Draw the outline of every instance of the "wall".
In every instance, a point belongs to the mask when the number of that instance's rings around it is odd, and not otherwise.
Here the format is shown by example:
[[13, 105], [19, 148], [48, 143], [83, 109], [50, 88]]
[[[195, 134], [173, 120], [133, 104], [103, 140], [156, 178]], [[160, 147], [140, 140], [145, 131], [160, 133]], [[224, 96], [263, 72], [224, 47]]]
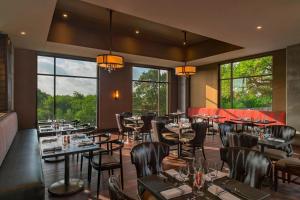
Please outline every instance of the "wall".
[[17, 112], [19, 125], [19, 129], [33, 128], [36, 127], [36, 94], [37, 80], [36, 76], [37, 72], [37, 55], [35, 51], [22, 49], [15, 49], [14, 54], [15, 71], [14, 84], [14, 101], [15, 111]]
[[287, 78], [286, 82], [287, 84], [287, 124], [291, 126], [297, 128], [295, 129], [300, 130], [300, 125], [299, 121], [300, 113], [300, 44], [292, 46], [291, 46], [287, 48], [287, 68], [286, 72]]
[[[100, 75], [100, 89], [99, 106], [100, 104], [99, 111], [99, 118], [100, 116], [99, 124], [99, 128], [106, 129], [117, 128], [115, 114], [128, 111], [131, 112], [132, 108], [132, 68], [127, 66], [121, 69], [110, 73], [104, 70], [101, 70]], [[120, 90], [120, 100], [114, 100], [112, 95], [114, 90]]]
[[[192, 76], [191, 81], [191, 107], [218, 107], [218, 68], [220, 63], [213, 63], [213, 64], [198, 67], [196, 75]], [[273, 89], [272, 108], [273, 111], [286, 111], [286, 99], [284, 98], [286, 95], [286, 53], [284, 48], [283, 50], [279, 50], [265, 53], [257, 55], [249, 56], [232, 60], [225, 61], [221, 63], [231, 62], [263, 56], [269, 55], [273, 55], [273, 81], [272, 85]]]
[[202, 66], [197, 68], [197, 73], [191, 77], [191, 107], [198, 107], [217, 108], [218, 106], [218, 64], [210, 64], [212, 65]]

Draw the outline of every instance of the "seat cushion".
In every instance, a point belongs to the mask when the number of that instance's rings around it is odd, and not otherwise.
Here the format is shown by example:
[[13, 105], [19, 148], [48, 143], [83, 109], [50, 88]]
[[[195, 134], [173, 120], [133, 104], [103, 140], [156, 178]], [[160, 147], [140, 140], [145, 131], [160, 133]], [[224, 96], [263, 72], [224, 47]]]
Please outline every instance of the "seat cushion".
[[179, 136], [179, 135], [175, 133], [169, 132], [164, 132], [163, 131], [162, 136], [166, 138], [169, 137], [177, 138], [178, 140]]
[[44, 192], [45, 192], [43, 175], [41, 159], [40, 155], [40, 151], [36, 129], [29, 129], [27, 130], [19, 131], [16, 135], [12, 144], [0, 168], [0, 199], [10, 200], [37, 199], [44, 199]]
[[299, 158], [295, 158], [289, 157], [290, 158], [281, 159], [276, 162], [275, 166], [280, 169], [284, 169], [286, 166], [287, 165], [299, 165], [300, 167], [300, 160]]
[[284, 151], [283, 151], [276, 149], [265, 149], [264, 152], [264, 154], [272, 160], [278, 160], [282, 159], [287, 158], [287, 153]]
[[[118, 158], [116, 157], [118, 156], [106, 155], [101, 155], [101, 168], [106, 168], [112, 166], [116, 166], [120, 164], [120, 162]], [[99, 166], [99, 156], [94, 156], [93, 158], [93, 162], [94, 164]]]

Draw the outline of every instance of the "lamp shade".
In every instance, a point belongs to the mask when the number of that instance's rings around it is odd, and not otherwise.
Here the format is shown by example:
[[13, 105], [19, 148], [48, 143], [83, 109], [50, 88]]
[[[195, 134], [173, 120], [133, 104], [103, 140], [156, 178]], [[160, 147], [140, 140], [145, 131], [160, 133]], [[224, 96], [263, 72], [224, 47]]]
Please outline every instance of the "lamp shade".
[[187, 65], [189, 66], [180, 66], [176, 67], [175, 73], [177, 74], [175, 75], [184, 76], [188, 76], [192, 75], [196, 73], [196, 68], [195, 66], [191, 66]]
[[124, 67], [124, 58], [121, 56], [109, 54], [104, 54], [102, 55], [98, 55], [96, 59], [96, 61], [98, 66], [107, 70], [110, 71]]

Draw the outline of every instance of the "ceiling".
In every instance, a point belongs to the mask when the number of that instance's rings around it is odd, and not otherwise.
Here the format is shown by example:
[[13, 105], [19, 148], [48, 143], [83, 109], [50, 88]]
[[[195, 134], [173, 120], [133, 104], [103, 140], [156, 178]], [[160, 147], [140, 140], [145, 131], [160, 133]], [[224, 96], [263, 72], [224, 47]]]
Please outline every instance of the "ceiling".
[[[284, 48], [294, 44], [300, 43], [300, 1], [296, 0], [253, 0], [249, 1], [229, 0], [224, 1], [214, 0], [191, 0], [187, 1], [177, 0], [121, 0], [82, 0], [82, 1], [102, 7], [109, 8], [119, 12], [138, 17], [146, 20], [182, 30], [187, 30], [188, 32], [223, 41], [243, 47], [242, 49], [204, 58], [194, 60], [190, 62], [191, 64], [202, 65], [210, 63]], [[34, 49], [34, 50], [70, 54], [91, 57], [106, 51], [100, 49], [83, 47], [47, 41], [50, 26], [56, 5], [56, 0], [1, 0], [0, 15], [0, 31], [8, 34], [16, 47]], [[181, 63], [179, 62], [129, 54], [121, 54], [130, 62], [135, 62], [145, 64], [168, 66], [172, 67]], [[19, 31], [26, 31], [27, 36], [21, 36]], [[264, 27], [260, 30], [255, 30], [258, 25]]]

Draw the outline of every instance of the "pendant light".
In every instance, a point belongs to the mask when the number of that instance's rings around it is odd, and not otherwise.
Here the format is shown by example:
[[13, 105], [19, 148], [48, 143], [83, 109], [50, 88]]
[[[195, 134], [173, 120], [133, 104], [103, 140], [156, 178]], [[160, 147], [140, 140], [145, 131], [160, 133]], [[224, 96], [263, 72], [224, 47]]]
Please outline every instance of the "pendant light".
[[96, 60], [98, 67], [100, 67], [110, 72], [124, 67], [124, 58], [121, 56], [112, 54], [112, 10], [109, 10], [109, 33], [110, 41], [109, 54], [105, 54], [99, 55], [97, 56]]
[[[176, 75], [181, 76], [190, 76], [195, 74], [196, 72], [196, 67], [191, 65], [187, 65], [186, 53], [185, 56], [184, 64], [185, 65], [176, 67], [175, 71]], [[186, 35], [186, 31], [184, 31], [184, 43], [182, 44], [186, 45], [187, 43]]]

